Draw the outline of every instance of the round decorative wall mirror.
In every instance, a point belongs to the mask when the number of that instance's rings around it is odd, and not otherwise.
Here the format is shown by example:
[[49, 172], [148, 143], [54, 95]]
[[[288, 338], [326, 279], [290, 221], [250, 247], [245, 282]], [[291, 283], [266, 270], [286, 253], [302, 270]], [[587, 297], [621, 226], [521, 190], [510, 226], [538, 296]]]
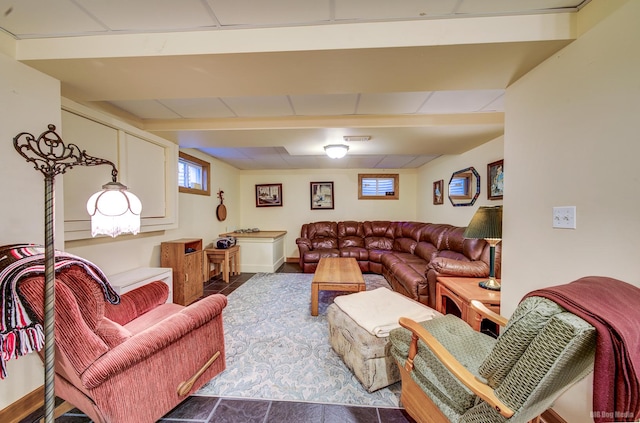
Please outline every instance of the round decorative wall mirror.
[[463, 206], [470, 206], [474, 204], [480, 193], [480, 176], [473, 166], [465, 169], [460, 170], [453, 173], [449, 182], [448, 189], [448, 196], [451, 203], [454, 207]]

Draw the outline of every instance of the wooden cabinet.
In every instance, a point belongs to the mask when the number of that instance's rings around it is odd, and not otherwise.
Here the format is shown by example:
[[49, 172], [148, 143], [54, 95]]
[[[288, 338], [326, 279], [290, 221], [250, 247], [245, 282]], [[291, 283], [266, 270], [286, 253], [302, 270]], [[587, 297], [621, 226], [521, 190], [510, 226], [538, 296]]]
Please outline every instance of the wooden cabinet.
[[173, 269], [173, 302], [185, 306], [195, 301], [203, 295], [203, 262], [202, 239], [185, 238], [161, 243], [161, 267], [169, 267]]

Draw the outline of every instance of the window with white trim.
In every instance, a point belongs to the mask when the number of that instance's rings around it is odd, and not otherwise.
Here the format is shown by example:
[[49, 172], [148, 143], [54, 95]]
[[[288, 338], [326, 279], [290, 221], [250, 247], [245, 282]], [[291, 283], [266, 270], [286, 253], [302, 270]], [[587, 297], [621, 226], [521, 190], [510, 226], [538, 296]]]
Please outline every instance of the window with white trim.
[[207, 162], [182, 152], [179, 152], [178, 169], [178, 180], [179, 192], [190, 193], [202, 195], [210, 195], [210, 164]]
[[399, 174], [358, 174], [359, 185], [358, 199], [399, 199]]

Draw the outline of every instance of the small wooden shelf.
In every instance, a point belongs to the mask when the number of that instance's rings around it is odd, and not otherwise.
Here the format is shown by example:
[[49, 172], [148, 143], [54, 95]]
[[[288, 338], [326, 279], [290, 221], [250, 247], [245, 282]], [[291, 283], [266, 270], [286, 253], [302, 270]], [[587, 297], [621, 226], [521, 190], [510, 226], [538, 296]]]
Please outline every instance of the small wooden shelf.
[[202, 239], [188, 238], [174, 240], [161, 243], [161, 267], [169, 267], [173, 269], [173, 302], [182, 305], [188, 305], [200, 298], [203, 294], [203, 285], [204, 281], [203, 272], [203, 258]]

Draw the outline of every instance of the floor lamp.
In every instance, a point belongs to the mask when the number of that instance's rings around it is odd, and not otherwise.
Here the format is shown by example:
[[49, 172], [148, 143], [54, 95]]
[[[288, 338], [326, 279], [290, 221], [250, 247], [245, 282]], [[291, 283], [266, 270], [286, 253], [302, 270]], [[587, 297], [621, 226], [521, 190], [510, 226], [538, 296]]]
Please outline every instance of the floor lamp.
[[45, 277], [44, 322], [45, 345], [44, 349], [45, 383], [45, 423], [54, 423], [55, 394], [54, 390], [55, 368], [54, 362], [55, 356], [54, 312], [55, 300], [54, 284], [55, 280], [55, 246], [54, 241], [55, 223], [54, 206], [55, 202], [54, 183], [55, 177], [76, 166], [85, 166], [108, 165], [112, 166], [112, 181], [103, 186], [103, 190], [93, 195], [86, 204], [92, 221], [92, 236], [104, 234], [114, 237], [122, 233], [138, 233], [140, 225], [141, 202], [136, 196], [126, 191], [127, 187], [117, 182], [118, 171], [112, 162], [91, 156], [74, 144], [66, 145], [55, 131], [56, 127], [50, 123], [47, 131], [43, 132], [37, 139], [30, 133], [23, 132], [14, 137], [14, 147], [27, 161], [34, 164], [34, 168], [44, 174], [45, 188], [45, 211], [44, 215], [45, 237]]

